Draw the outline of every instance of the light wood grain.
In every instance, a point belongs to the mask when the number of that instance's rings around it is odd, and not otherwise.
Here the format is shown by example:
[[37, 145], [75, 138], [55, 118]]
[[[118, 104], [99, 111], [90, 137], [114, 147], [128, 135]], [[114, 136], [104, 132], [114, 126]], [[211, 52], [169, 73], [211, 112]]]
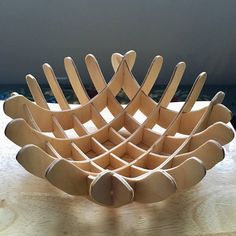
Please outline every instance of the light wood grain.
[[[161, 112], [167, 110], [171, 113], [168, 107], [179, 86], [186, 67], [185, 63], [181, 62], [176, 65], [170, 80], [157, 104], [148, 95], [157, 78], [163, 63], [163, 58], [159, 56], [155, 57], [141, 86], [140, 87], [131, 71], [136, 59], [136, 54], [133, 50], [122, 55], [116, 52], [111, 58], [114, 71], [114, 75], [107, 85], [95, 56], [86, 55], [86, 65], [95, 87], [99, 92], [91, 101], [84, 88], [75, 64], [71, 58], [65, 58], [65, 67], [71, 85], [81, 104], [77, 109], [71, 109], [64, 95], [53, 70], [48, 63], [43, 64], [43, 70], [51, 89], [62, 111], [52, 113], [45, 105], [45, 99], [36, 80], [30, 74], [26, 77], [29, 88], [37, 105], [29, 101], [22, 104], [21, 96], [15, 96], [7, 100], [4, 104], [4, 110], [6, 114], [14, 118], [9, 111], [9, 104], [14, 105], [9, 101], [16, 100], [15, 105], [10, 110], [19, 111], [19, 106], [23, 104], [21, 113], [15, 113], [17, 117], [8, 124], [5, 130], [5, 135], [12, 141], [23, 148], [17, 155], [17, 161], [28, 171], [46, 179], [56, 187], [71, 195], [89, 195], [91, 200], [104, 205], [116, 207], [135, 201], [145, 203], [151, 203], [161, 201], [173, 194], [177, 191], [192, 187], [202, 180], [208, 169], [224, 158], [224, 153], [219, 146], [229, 143], [234, 138], [234, 132], [221, 120], [215, 119], [211, 124], [211, 117], [215, 106], [223, 101], [224, 92], [217, 93], [199, 118], [191, 120], [192, 116], [183, 124], [182, 115], [192, 113], [192, 109], [201, 91], [207, 76], [205, 72], [201, 73], [195, 81], [181, 109], [170, 118], [167, 112]], [[211, 149], [206, 148], [209, 156], [207, 164], [199, 151], [200, 145], [210, 146], [209, 140], [216, 141], [217, 148]], [[121, 90], [131, 99], [125, 108], [120, 105], [116, 98], [117, 93]], [[190, 123], [192, 127], [184, 138], [174, 137], [181, 129], [181, 125], [187, 127]], [[228, 110], [221, 106], [219, 118], [224, 120], [231, 117]], [[105, 116], [100, 113], [106, 108], [114, 115], [111, 121], [107, 123]], [[154, 131], [154, 127], [159, 125], [160, 117], [165, 121], [164, 132]], [[121, 139], [110, 148], [102, 143], [108, 142], [113, 143], [110, 133], [111, 128], [113, 138]], [[142, 122], [133, 115], [139, 110], [147, 118]], [[50, 127], [51, 135], [44, 133], [45, 121]], [[72, 138], [68, 136], [68, 128], [74, 130], [76, 137]], [[185, 159], [179, 162], [175, 161], [180, 154], [185, 154]], [[156, 160], [150, 164], [150, 156]], [[39, 124], [34, 116], [44, 123]], [[46, 114], [50, 116], [45, 120]]]
[[[132, 203], [117, 209], [112, 209], [100, 206], [87, 200], [83, 197], [74, 197], [62, 192], [51, 185], [47, 182], [28, 173], [15, 161], [15, 156], [19, 148], [5, 137], [2, 131], [1, 137], [0, 192], [0, 235], [112, 235], [210, 235], [214, 234], [221, 235], [234, 235], [236, 231], [236, 143], [235, 139], [225, 147], [225, 159], [219, 163], [212, 169], [208, 171], [206, 177], [199, 183], [190, 189], [173, 195], [160, 203], [146, 204]], [[0, 117], [2, 130], [10, 119], [3, 114], [1, 102], [1, 110]]]

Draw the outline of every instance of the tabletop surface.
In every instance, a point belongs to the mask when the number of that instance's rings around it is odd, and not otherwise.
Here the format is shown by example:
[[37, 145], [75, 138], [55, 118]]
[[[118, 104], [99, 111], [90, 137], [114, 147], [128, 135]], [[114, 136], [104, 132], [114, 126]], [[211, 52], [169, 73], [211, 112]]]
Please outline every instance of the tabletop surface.
[[236, 235], [236, 138], [229, 144], [225, 146], [226, 158], [212, 169], [208, 171], [206, 176], [199, 184], [185, 191], [174, 194], [166, 200], [153, 204], [143, 204], [133, 203], [117, 209], [112, 209], [97, 205], [83, 197], [79, 197], [71, 196], [57, 189], [45, 180], [36, 177], [27, 172], [19, 165], [15, 159], [16, 154], [20, 148], [4, 137], [4, 131], [6, 124], [11, 120], [3, 113], [1, 100], [0, 105], [0, 235], [51, 235], [125, 235], [232, 235]]

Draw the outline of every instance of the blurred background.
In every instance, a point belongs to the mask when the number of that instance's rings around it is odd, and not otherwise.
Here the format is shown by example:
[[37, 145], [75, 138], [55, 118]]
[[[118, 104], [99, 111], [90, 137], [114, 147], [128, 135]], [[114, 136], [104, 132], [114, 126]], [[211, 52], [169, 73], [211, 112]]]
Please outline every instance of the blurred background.
[[[236, 18], [236, 0], [178, 0], [159, 0], [155, 1], [125, 0], [114, 1], [104, 0], [70, 0], [66, 1], [58, 0], [1, 0], [0, 5], [0, 92], [1, 99], [5, 99], [11, 92], [16, 90], [22, 93], [28, 93], [25, 84], [25, 75], [29, 73], [33, 74], [43, 87], [47, 88], [46, 81], [42, 71], [41, 65], [47, 62], [53, 67], [60, 81], [66, 89], [68, 85], [65, 71], [63, 67], [63, 58], [70, 55], [76, 63], [83, 81], [89, 90], [93, 90], [84, 62], [85, 55], [92, 52], [97, 58], [107, 81], [109, 81], [113, 73], [110, 60], [111, 54], [115, 52], [124, 53], [131, 49], [137, 51], [137, 61], [134, 67], [133, 72], [138, 81], [141, 82], [154, 56], [158, 54], [164, 56], [164, 65], [154, 92], [162, 88], [168, 81], [175, 65], [180, 61], [186, 61], [187, 69], [183, 81], [179, 98], [184, 98], [184, 94], [200, 72], [206, 71], [208, 75], [207, 83], [203, 93], [203, 99], [211, 98], [217, 90], [222, 90], [226, 92], [225, 104], [229, 106], [235, 113], [236, 89], [236, 30], [235, 26]], [[73, 102], [73, 96], [67, 98]]]

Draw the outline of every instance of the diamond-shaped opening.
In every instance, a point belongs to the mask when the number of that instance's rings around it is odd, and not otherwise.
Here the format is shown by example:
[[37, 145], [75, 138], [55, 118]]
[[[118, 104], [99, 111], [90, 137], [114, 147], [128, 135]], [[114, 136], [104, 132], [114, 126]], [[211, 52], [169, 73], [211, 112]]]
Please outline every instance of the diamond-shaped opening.
[[135, 158], [133, 158], [130, 154], [126, 152], [124, 155], [123, 154], [121, 158], [120, 156], [121, 159], [129, 163], [133, 161]]
[[72, 127], [71, 129], [65, 130], [64, 131], [66, 134], [68, 138], [74, 138], [78, 137], [78, 135]]
[[117, 157], [118, 157], [123, 160], [129, 163], [131, 162], [142, 155], [143, 154], [146, 152], [144, 151], [139, 148], [134, 144], [130, 142], [129, 142], [126, 147], [128, 148], [123, 147], [119, 148], [121, 149], [115, 150]]
[[157, 124], [155, 124], [152, 128], [153, 131], [159, 134], [163, 134], [166, 130], [166, 129], [162, 127]]
[[156, 108], [157, 104], [149, 97], [150, 96], [144, 95], [142, 92], [139, 106], [140, 111], [147, 117], [149, 117], [153, 112]]
[[91, 146], [89, 151], [87, 153], [86, 151], [86, 155], [90, 158], [93, 158], [98, 156], [106, 152], [107, 150], [99, 141], [92, 137], [91, 140]]
[[[152, 145], [150, 144], [154, 141], [152, 141], [152, 136], [150, 139], [150, 135], [146, 135], [147, 131], [147, 129], [149, 130], [151, 129], [145, 128], [140, 130], [139, 130], [137, 134], [136, 132], [136, 138], [129, 142], [129, 145], [132, 145], [136, 148], [134, 149], [138, 149], [138, 152], [143, 152], [143, 153]], [[137, 153], [137, 151], [135, 150], [133, 151]], [[151, 134], [153, 135], [153, 132], [151, 131], [152, 132]], [[150, 131], [148, 132], [149, 134], [150, 132]]]
[[105, 107], [100, 113], [103, 118], [107, 123], [111, 122], [114, 118], [113, 114], [112, 114], [108, 108], [109, 107]]
[[86, 153], [85, 154], [91, 159], [97, 156], [97, 154], [98, 153], [94, 152], [94, 150], [90, 149], [92, 150], [90, 150]]
[[[173, 142], [173, 138], [167, 138], [165, 141], [165, 145], [162, 146], [162, 150], [161, 148], [158, 153], [165, 155], [170, 155], [172, 154], [184, 143], [185, 139], [183, 138], [175, 139]], [[190, 150], [190, 148], [191, 142], [188, 142], [188, 143], [184, 145], [185, 146], [181, 149], [181, 153], [189, 152]]]
[[152, 129], [148, 128], [144, 128], [143, 131], [142, 137], [140, 141], [136, 145], [140, 148], [146, 150], [148, 150], [160, 136], [159, 134], [155, 133]]
[[71, 159], [77, 161], [89, 160], [88, 159], [88, 158], [85, 154], [76, 144], [72, 143], [71, 146]]
[[189, 136], [181, 133], [176, 132], [178, 133], [174, 133], [176, 134], [173, 136], [180, 138], [187, 138]]
[[127, 163], [122, 160], [114, 154], [112, 152], [109, 157], [109, 162], [107, 166], [106, 165], [106, 169], [113, 170], [119, 168], [120, 168], [126, 165]]
[[145, 114], [138, 109], [133, 116], [135, 119], [137, 121], [142, 124], [146, 119], [147, 118], [146, 115], [143, 115]]
[[141, 142], [137, 144], [138, 147], [144, 150], [147, 150], [151, 147], [149, 146], [143, 142]]
[[43, 132], [43, 134], [45, 134], [47, 136], [55, 138], [55, 134], [54, 136], [53, 132]]
[[106, 168], [109, 164], [109, 155], [111, 154], [107, 153], [103, 155], [98, 158], [97, 158], [93, 160], [92, 159], [92, 163], [96, 163], [94, 164], [100, 168], [105, 169], [106, 169]]
[[[150, 169], [154, 169], [161, 165], [163, 162], [167, 160], [167, 157], [158, 155], [154, 153], [150, 153], [148, 156], [146, 163], [146, 164], [147, 165], [142, 168]], [[169, 162], [166, 166], [167, 168], [171, 168], [171, 162]]]
[[127, 144], [123, 145], [122, 145], [116, 148], [113, 152], [114, 155], [121, 160], [123, 160], [127, 162], [131, 162], [129, 161], [124, 160], [126, 159], [128, 160], [132, 158], [130, 157], [129, 156], [128, 150], [127, 148]]
[[112, 128], [110, 128], [109, 131], [108, 136], [106, 140], [102, 142], [102, 144], [105, 148], [109, 150], [110, 149], [121, 143], [121, 142], [125, 140], [124, 139], [119, 133]]
[[157, 167], [167, 159], [167, 158], [163, 156], [164, 157], [160, 157], [159, 153], [158, 155], [154, 153], [150, 153], [146, 155], [145, 158], [144, 158], [140, 160], [135, 163], [135, 166], [140, 167], [144, 169], [153, 169]]
[[117, 101], [118, 100], [120, 104], [127, 104], [131, 101], [130, 100], [126, 94], [122, 88], [116, 96]]
[[124, 126], [126, 130], [128, 130], [129, 133], [133, 134], [140, 126], [140, 125], [133, 117], [133, 116], [128, 113], [125, 114], [124, 122]]
[[146, 156], [136, 161], [134, 165], [135, 166], [143, 168], [146, 168], [147, 161], [147, 157], [148, 155], [149, 154], [145, 155]]
[[93, 121], [91, 120], [88, 121], [84, 123], [83, 124], [83, 125], [89, 133], [95, 132], [97, 129], [97, 128]]
[[107, 140], [103, 143], [102, 144], [103, 146], [109, 150], [115, 146], [115, 145], [112, 141], [108, 139], [109, 140]]
[[87, 134], [87, 131], [81, 122], [78, 118], [79, 117], [73, 116], [73, 123], [74, 131], [76, 132], [77, 136], [82, 136]]
[[99, 129], [103, 127], [107, 124], [106, 122], [96, 108], [92, 105], [91, 108], [91, 119], [94, 124], [95, 125], [97, 129]]
[[50, 110], [55, 111], [61, 111], [61, 109], [59, 105], [56, 101], [50, 101], [46, 104], [48, 104]]
[[92, 161], [97, 165], [102, 168], [105, 169], [112, 170], [119, 169], [120, 167], [119, 173], [120, 175], [127, 176], [127, 177], [130, 176], [130, 168], [124, 168], [126, 167], [128, 163], [113, 153], [108, 153]]
[[125, 138], [128, 138], [131, 134], [124, 126], [117, 132]]
[[166, 139], [160, 139], [162, 140], [158, 142], [155, 146], [152, 151], [152, 153], [156, 154], [165, 155], [171, 155], [172, 153], [172, 152], [170, 153], [168, 149], [167, 151], [166, 147], [167, 145], [169, 150], [170, 147], [173, 151], [173, 152], [175, 151], [175, 147], [172, 146], [174, 145], [172, 145], [168, 146], [168, 145], [166, 142]]
[[115, 117], [120, 114], [123, 110], [124, 109], [122, 105], [120, 103], [114, 96], [111, 92], [108, 92], [107, 97], [107, 103], [106, 105], [107, 107], [114, 117]]
[[106, 169], [113, 170], [124, 166], [128, 164], [122, 160], [114, 154], [112, 153], [106, 153], [93, 161], [95, 164], [101, 168]]
[[86, 141], [87, 140], [82, 140], [82, 142], [72, 143], [72, 156], [74, 156], [74, 159], [81, 160], [86, 160], [91, 159], [100, 155], [106, 152], [108, 150], [102, 146], [96, 139], [92, 137], [92, 138]]

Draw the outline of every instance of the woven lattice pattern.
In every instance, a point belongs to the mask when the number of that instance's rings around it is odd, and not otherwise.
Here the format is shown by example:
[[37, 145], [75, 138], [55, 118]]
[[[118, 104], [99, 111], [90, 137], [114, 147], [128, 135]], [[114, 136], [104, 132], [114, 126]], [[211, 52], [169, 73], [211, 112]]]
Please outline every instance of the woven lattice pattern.
[[[18, 162], [27, 170], [35, 175], [46, 179], [61, 190], [73, 195], [89, 195], [91, 199], [100, 204], [117, 207], [124, 205], [134, 200], [140, 202], [149, 203], [163, 200], [178, 190], [188, 188], [196, 184], [204, 177], [206, 170], [211, 168], [225, 157], [222, 146], [231, 141], [234, 135], [232, 130], [226, 124], [231, 120], [231, 113], [222, 103], [225, 94], [221, 91], [215, 95], [207, 106], [199, 110], [192, 109], [199, 96], [206, 79], [206, 73], [201, 73], [194, 82], [182, 108], [178, 111], [172, 110], [168, 107], [178, 88], [186, 67], [184, 62], [178, 63], [175, 68], [168, 84], [157, 102], [152, 99], [149, 94], [159, 75], [164, 60], [160, 55], [154, 58], [143, 81], [142, 86], [138, 84], [133, 74], [132, 69], [136, 59], [136, 54], [133, 50], [124, 54], [114, 53], [111, 58], [114, 74], [109, 83], [106, 83], [96, 58], [90, 54], [86, 56], [85, 61], [91, 79], [97, 91], [97, 95], [90, 99], [83, 85], [78, 71], [72, 59], [67, 57], [64, 61], [68, 78], [81, 106], [71, 108], [65, 97], [52, 68], [47, 63], [42, 66], [49, 85], [61, 111], [51, 111], [36, 80], [32, 75], [26, 75], [26, 80], [32, 95], [34, 102], [17, 93], [4, 102], [4, 112], [13, 119], [6, 128], [6, 136], [22, 148], [17, 155]], [[117, 95], [122, 93], [130, 101], [126, 106], [122, 106], [117, 99]]]

